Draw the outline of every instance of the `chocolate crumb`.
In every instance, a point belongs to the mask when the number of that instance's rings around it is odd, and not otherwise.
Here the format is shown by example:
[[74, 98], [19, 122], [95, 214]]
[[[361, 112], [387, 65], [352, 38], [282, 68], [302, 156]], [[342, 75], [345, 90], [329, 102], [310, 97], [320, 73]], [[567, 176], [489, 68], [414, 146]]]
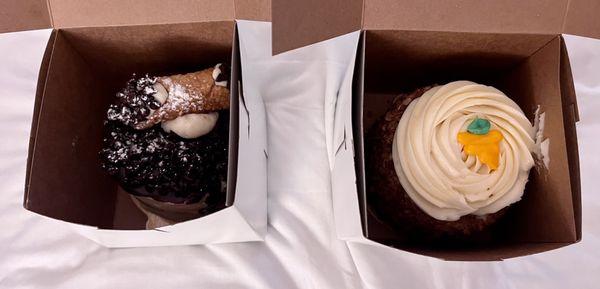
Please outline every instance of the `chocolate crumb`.
[[146, 75], [140, 78], [136, 78], [134, 74], [133, 78], [128, 81], [124, 89], [116, 94], [117, 99], [115, 103], [110, 105], [107, 114], [107, 119], [110, 121], [116, 121], [128, 126], [133, 126], [139, 122], [145, 120], [152, 110], [154, 110], [160, 107], [160, 103], [154, 99], [154, 94], [156, 91], [153, 86], [156, 82], [157, 78]]

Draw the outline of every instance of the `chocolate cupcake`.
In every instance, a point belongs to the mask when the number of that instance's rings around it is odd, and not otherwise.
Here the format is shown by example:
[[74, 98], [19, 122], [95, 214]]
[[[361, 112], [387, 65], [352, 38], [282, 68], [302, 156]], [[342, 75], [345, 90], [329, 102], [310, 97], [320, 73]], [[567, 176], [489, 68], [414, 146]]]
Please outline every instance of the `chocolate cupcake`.
[[102, 168], [117, 180], [122, 188], [131, 195], [135, 203], [148, 217], [147, 228], [154, 228], [196, 218], [224, 207], [227, 178], [229, 110], [229, 90], [227, 86], [228, 75], [223, 71], [223, 66], [219, 64], [213, 68], [187, 74], [158, 77], [146, 76], [129, 80], [124, 89], [117, 94], [116, 101], [108, 108], [103, 145], [100, 155]]
[[367, 194], [370, 208], [377, 217], [400, 232], [409, 239], [434, 240], [441, 238], [462, 239], [485, 230], [500, 219], [508, 206], [520, 200], [523, 194], [530, 170], [534, 165], [532, 153], [535, 148], [535, 130], [517, 104], [497, 89], [467, 81], [456, 81], [445, 85], [421, 88], [409, 94], [397, 96], [384, 116], [379, 119], [367, 133], [365, 140], [367, 180]]

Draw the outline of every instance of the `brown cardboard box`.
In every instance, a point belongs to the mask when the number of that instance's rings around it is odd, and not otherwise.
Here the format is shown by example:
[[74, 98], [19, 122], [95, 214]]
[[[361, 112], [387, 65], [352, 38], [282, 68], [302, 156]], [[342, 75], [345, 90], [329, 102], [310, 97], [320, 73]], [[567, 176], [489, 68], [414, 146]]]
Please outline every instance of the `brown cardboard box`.
[[[266, 161], [261, 143], [266, 135], [240, 140], [239, 123], [252, 121], [238, 118], [241, 80], [238, 42], [234, 19], [238, 17], [257, 20], [268, 19], [269, 3], [265, 1], [212, 1], [208, 0], [162, 1], [128, 0], [124, 1], [26, 0], [10, 0], [4, 3], [0, 32], [42, 28], [53, 28], [40, 70], [31, 135], [24, 201], [25, 208], [45, 216], [85, 226], [79, 227], [91, 238], [107, 246], [145, 246], [249, 241], [260, 240], [266, 229]], [[145, 217], [133, 204], [131, 200], [100, 167], [98, 155], [102, 141], [103, 121], [108, 106], [115, 94], [134, 73], [160, 75], [189, 72], [205, 68], [220, 62], [231, 63], [231, 92], [228, 187], [225, 208], [208, 216], [153, 231], [144, 231]], [[240, 175], [248, 172], [245, 164], [238, 164], [238, 145], [255, 146], [265, 172], [255, 168], [256, 178], [265, 178], [264, 188], [242, 186], [243, 195], [258, 193], [253, 199], [262, 200], [264, 204], [255, 206], [256, 212], [249, 212], [237, 205], [252, 197], [236, 196], [241, 192], [236, 187]]]
[[[332, 174], [334, 209], [338, 237], [349, 241], [382, 244], [410, 252], [452, 260], [498, 260], [545, 251], [575, 243], [581, 239], [581, 208], [578, 153], [575, 126], [578, 115], [568, 56], [561, 33], [570, 33], [600, 38], [600, 18], [595, 16], [600, 10], [600, 3], [586, 0], [562, 1], [475, 1], [415, 0], [391, 1], [387, 0], [309, 1], [302, 4], [284, 0], [274, 0], [273, 5], [273, 53], [279, 53], [353, 31], [362, 30], [357, 57], [352, 101], [346, 101], [339, 96], [338, 105], [348, 105], [338, 117], [346, 118], [343, 129], [336, 129], [344, 135], [333, 146], [338, 149]], [[412, 243], [380, 222], [369, 212], [365, 178], [364, 134], [376, 119], [384, 113], [392, 97], [422, 86], [462, 79], [470, 80], [498, 87], [517, 102], [531, 120], [538, 104], [547, 115], [544, 136], [550, 139], [550, 166], [548, 171], [537, 172], [533, 168], [523, 199], [512, 207], [501, 223], [491, 234], [480, 237], [469, 244]], [[356, 225], [341, 224], [342, 220]], [[342, 143], [354, 143], [346, 147]]]

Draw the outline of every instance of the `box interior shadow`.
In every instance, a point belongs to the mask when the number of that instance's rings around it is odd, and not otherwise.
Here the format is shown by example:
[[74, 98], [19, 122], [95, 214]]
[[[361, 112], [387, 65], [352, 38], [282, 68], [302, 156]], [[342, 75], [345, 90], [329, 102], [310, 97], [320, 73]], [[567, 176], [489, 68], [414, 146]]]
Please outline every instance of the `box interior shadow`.
[[[407, 251], [454, 260], [495, 260], [547, 250], [575, 242], [580, 238], [578, 198], [578, 188], [572, 187], [571, 183], [577, 183], [578, 171], [574, 173], [577, 162], [577, 146], [575, 136], [575, 118], [571, 109], [570, 93], [564, 92], [571, 80], [568, 68], [568, 58], [561, 36], [554, 34], [508, 34], [375, 30], [368, 30], [362, 33], [357, 59], [353, 113], [358, 188], [364, 234], [369, 239]], [[474, 237], [467, 243], [436, 242], [424, 243], [409, 241], [409, 236], [400, 235], [376, 218], [369, 208], [365, 187], [370, 186], [365, 181], [365, 163], [370, 158], [364, 155], [364, 135], [368, 132], [374, 121], [385, 113], [393, 97], [401, 93], [407, 93], [417, 88], [435, 84], [442, 84], [457, 80], [469, 80], [497, 87], [518, 103], [532, 123], [538, 104], [546, 116], [544, 136], [550, 139], [550, 165], [548, 170], [532, 168], [522, 201], [511, 206], [501, 222], [485, 233]]]
[[103, 124], [108, 106], [133, 73], [140, 75], [147, 73], [155, 76], [196, 71], [221, 62], [232, 63], [232, 103], [229, 140], [230, 144], [229, 163], [228, 186], [228, 205], [233, 199], [237, 154], [237, 97], [238, 61], [233, 21], [110, 27], [93, 27], [60, 29], [53, 32], [40, 72], [39, 86], [33, 123], [25, 195], [25, 207], [32, 211], [61, 220], [109, 229], [144, 229], [145, 217], [133, 204], [130, 199], [100, 167], [99, 153], [102, 144]]

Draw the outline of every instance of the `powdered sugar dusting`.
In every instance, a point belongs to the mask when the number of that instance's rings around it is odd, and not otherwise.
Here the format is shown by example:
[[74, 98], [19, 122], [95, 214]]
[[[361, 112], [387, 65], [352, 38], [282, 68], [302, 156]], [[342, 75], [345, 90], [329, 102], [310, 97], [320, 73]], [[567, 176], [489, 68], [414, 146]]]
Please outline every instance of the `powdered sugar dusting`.
[[134, 78], [129, 80], [125, 88], [116, 94], [117, 100], [115, 103], [110, 105], [107, 114], [107, 119], [113, 121], [117, 121], [129, 126], [133, 126], [147, 117], [153, 110], [158, 108], [160, 104], [154, 100], [153, 95], [157, 91], [153, 86], [157, 79], [156, 77], [151, 77], [146, 75], [138, 79]]
[[194, 90], [194, 88], [189, 84], [174, 83], [170, 78], [165, 77], [160, 80], [164, 86], [168, 88], [168, 97], [165, 103], [156, 113], [153, 117], [163, 120], [173, 118], [173, 112], [176, 112], [178, 117], [185, 114], [186, 110], [194, 110], [199, 109], [196, 107], [202, 107], [204, 103], [204, 98], [202, 93]]

